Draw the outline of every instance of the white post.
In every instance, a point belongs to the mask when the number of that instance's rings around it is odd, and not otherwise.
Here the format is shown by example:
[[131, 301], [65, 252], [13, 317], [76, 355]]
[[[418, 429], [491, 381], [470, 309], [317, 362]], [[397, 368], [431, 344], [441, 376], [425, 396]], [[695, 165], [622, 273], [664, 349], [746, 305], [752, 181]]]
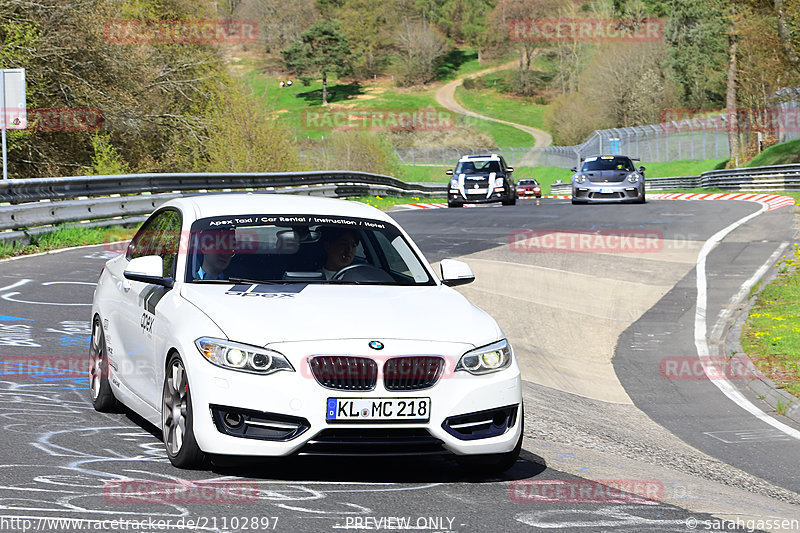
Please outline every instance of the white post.
[[7, 151], [6, 128], [7, 124], [6, 119], [6, 105], [5, 82], [5, 70], [0, 69], [0, 104], [2, 105], [2, 109], [0, 112], [0, 118], [2, 118], [2, 154], [3, 176], [3, 180], [8, 180], [7, 171]]

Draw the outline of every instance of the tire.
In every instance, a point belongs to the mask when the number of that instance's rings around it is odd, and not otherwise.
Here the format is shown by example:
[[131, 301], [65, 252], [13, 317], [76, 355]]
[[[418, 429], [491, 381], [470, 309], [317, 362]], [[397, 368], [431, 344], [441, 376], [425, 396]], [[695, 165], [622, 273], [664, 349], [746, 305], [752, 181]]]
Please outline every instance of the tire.
[[501, 474], [512, 468], [516, 463], [521, 451], [524, 431], [524, 406], [521, 411], [521, 415], [518, 421], [520, 425], [520, 436], [513, 450], [505, 453], [470, 456], [460, 456], [455, 458], [461, 467], [482, 474]]
[[94, 317], [90, 345], [90, 374], [89, 378], [90, 396], [94, 409], [100, 412], [115, 412], [118, 407], [118, 402], [114, 396], [109, 380], [109, 363], [103, 328], [99, 317]]
[[165, 374], [162, 397], [162, 427], [163, 439], [169, 460], [175, 467], [188, 469], [200, 467], [204, 463], [205, 455], [197, 444], [193, 430], [193, 412], [191, 400], [191, 395], [185, 368], [179, 355], [173, 354], [167, 365]]
[[448, 201], [448, 208], [459, 208], [463, 206], [463, 204], [455, 202], [452, 202]]
[[646, 203], [646, 196], [644, 192], [643, 193], [639, 203], [644, 204]]
[[578, 202], [575, 198], [572, 198], [571, 201], [572, 205], [577, 205], [581, 203], [582, 202]]

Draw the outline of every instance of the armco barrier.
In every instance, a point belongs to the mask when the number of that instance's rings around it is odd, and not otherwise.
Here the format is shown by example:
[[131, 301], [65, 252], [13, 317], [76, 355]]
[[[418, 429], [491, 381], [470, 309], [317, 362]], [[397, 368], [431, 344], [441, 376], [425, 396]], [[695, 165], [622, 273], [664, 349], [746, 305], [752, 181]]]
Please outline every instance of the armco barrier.
[[175, 197], [211, 191], [251, 191], [260, 193], [316, 195], [334, 197], [346, 197], [370, 195], [435, 197], [446, 195], [446, 183], [408, 183], [388, 176], [350, 171], [320, 171], [315, 172], [263, 173], [188, 173], [66, 177], [0, 181], [0, 241], [27, 241], [30, 236], [51, 230], [54, 224], [77, 222], [87, 226], [102, 226], [140, 222], [160, 204]]

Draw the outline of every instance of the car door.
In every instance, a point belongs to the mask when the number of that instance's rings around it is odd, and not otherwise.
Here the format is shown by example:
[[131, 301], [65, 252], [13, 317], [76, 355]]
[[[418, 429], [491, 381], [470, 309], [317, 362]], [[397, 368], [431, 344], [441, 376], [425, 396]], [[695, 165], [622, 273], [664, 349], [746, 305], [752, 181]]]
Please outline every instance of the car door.
[[[156, 306], [169, 289], [158, 285], [129, 280], [120, 273], [121, 279], [117, 284], [120, 289], [119, 315], [117, 329], [123, 352], [116, 358], [119, 366], [118, 374], [126, 387], [140, 398], [155, 408], [159, 405], [152, 394], [153, 383], [156, 378], [153, 349], [154, 343], [152, 335], [154, 322], [156, 318]], [[142, 227], [132, 241], [128, 251], [127, 260], [148, 255], [160, 255], [164, 260], [164, 269], [167, 276], [173, 273], [177, 248], [173, 254], [169, 253], [171, 246], [170, 231], [180, 233], [180, 213], [174, 209], [165, 209], [155, 213]]]

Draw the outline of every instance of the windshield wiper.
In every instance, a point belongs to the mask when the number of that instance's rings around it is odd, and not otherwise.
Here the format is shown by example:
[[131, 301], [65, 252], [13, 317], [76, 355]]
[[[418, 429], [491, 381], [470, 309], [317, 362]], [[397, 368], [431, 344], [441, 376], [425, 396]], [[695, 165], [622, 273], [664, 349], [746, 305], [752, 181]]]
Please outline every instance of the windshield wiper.
[[230, 278], [226, 279], [212, 279], [207, 280], [201, 279], [195, 279], [191, 282], [198, 283], [204, 283], [227, 284], [257, 284], [276, 285], [288, 283], [289, 282], [278, 281], [260, 280], [256, 280], [241, 278]]
[[236, 283], [255, 284], [278, 285], [292, 283], [291, 281], [284, 281], [262, 280], [256, 280], [244, 278], [238, 278], [234, 277], [228, 279], [229, 282]]

